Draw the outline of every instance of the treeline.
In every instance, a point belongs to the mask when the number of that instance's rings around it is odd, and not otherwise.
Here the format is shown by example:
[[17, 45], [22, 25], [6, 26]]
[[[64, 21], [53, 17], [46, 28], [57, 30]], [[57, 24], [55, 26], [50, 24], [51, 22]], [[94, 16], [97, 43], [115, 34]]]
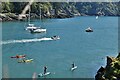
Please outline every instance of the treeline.
[[[29, 2], [3, 2], [2, 5], [2, 11], [0, 12], [5, 13], [10, 13], [8, 12], [12, 13], [16, 13], [20, 14], [25, 7], [28, 3]], [[37, 2], [39, 3], [34, 2], [31, 6], [31, 12], [36, 13], [40, 10], [39, 9], [37, 9], [41, 7], [43, 11], [47, 11], [49, 7], [50, 9], [51, 5], [49, 2], [43, 3], [41, 3]]]
[[[117, 2], [94, 2], [92, 3], [78, 3], [76, 4], [79, 11], [79, 12], [89, 15], [101, 15], [112, 16], [116, 16], [120, 15], [119, 12], [119, 3]], [[81, 7], [81, 5], [82, 5], [82, 6]]]
[[[39, 14], [39, 9], [41, 6], [42, 13], [46, 14], [53, 10], [54, 8], [56, 11], [56, 15], [60, 13], [73, 14], [71, 13], [76, 14], [80, 13], [82, 15], [114, 15], [112, 16], [116, 15], [120, 15], [118, 13], [119, 11], [118, 6], [118, 2], [110, 3], [112, 2], [91, 2], [93, 3], [87, 2], [68, 2], [70, 3], [64, 2], [53, 2], [55, 3], [51, 2], [34, 2], [31, 6], [31, 12], [33, 13], [35, 13]], [[8, 13], [8, 12], [12, 13], [16, 13], [20, 14], [24, 8], [28, 3], [26, 2], [3, 2], [2, 4], [2, 8], [1, 12], [4, 13]]]
[[[65, 18], [77, 16], [84, 16], [88, 15], [92, 16], [95, 15], [102, 16], [100, 15], [105, 16], [118, 16], [120, 15], [119, 12], [119, 3], [117, 2], [33, 2], [31, 6], [29, 7], [31, 7], [31, 11], [32, 17], [36, 18], [40, 16], [41, 13], [42, 18]], [[1, 3], [0, 4], [0, 13], [3, 13], [1, 14], [3, 15], [0, 14], [0, 18], [4, 20], [4, 21], [9, 20], [14, 20], [11, 18], [15, 18], [13, 19], [17, 20], [18, 15], [22, 13], [23, 10], [28, 3], [29, 2], [3, 2]], [[26, 14], [28, 14], [28, 10], [27, 9]]]

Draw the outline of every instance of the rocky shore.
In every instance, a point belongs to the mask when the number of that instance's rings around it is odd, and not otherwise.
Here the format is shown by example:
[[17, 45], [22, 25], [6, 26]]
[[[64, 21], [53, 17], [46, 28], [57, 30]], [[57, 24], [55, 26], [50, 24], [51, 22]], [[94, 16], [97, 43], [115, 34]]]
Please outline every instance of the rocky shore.
[[[3, 21], [3, 22], [6, 21], [15, 21], [20, 20], [21, 21], [28, 20], [28, 16], [29, 18], [28, 14], [23, 15], [21, 19], [19, 19], [19, 14], [11, 13], [6, 13], [2, 14], [1, 12], [0, 17], [0, 22]], [[74, 16], [74, 15], [60, 14], [59, 15], [55, 15], [47, 16], [48, 15], [40, 16], [43, 18], [69, 18]], [[32, 19], [39, 19], [40, 17], [39, 15], [32, 13], [30, 17]], [[81, 15], [79, 14], [75, 15], [77, 16]]]
[[115, 57], [111, 57], [107, 56], [107, 63], [106, 67], [102, 67], [101, 65], [101, 67], [97, 72], [96, 77], [95, 75], [95, 80], [120, 80], [120, 52], [116, 58]]
[[12, 13], [6, 13], [4, 14], [0, 13], [0, 21], [9, 21], [18, 20], [18, 15], [16, 15]]
[[[119, 11], [119, 7], [118, 9], [119, 3], [117, 2], [57, 2], [59, 3], [53, 2], [33, 2], [30, 7], [31, 7], [30, 9], [30, 13], [31, 19], [36, 18], [34, 19], [39, 18], [40, 18], [40, 13], [42, 18], [67, 18], [77, 16], [102, 16], [100, 15], [105, 16], [120, 16]], [[0, 4], [1, 9], [0, 12], [0, 21], [9, 21], [22, 20], [26, 20], [28, 18], [29, 8], [26, 9], [26, 6], [29, 4], [26, 2], [21, 3], [17, 2], [2, 2], [4, 3]], [[22, 16], [22, 18], [19, 18], [19, 17], [21, 13], [23, 13]]]

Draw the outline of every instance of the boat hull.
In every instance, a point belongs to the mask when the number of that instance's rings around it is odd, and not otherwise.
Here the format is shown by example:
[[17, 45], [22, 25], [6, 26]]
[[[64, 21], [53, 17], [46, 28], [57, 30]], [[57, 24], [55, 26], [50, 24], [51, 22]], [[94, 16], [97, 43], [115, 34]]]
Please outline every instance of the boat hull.
[[17, 62], [19, 63], [26, 63], [34, 61], [32, 60], [34, 59], [30, 59], [26, 60], [21, 60]]
[[12, 56], [11, 58], [25, 58], [27, 56], [25, 55], [19, 55], [18, 57], [16, 56]]
[[30, 30], [31, 33], [42, 33], [46, 32], [46, 29], [37, 29], [33, 30]]
[[93, 30], [86, 30], [86, 32], [93, 32]]

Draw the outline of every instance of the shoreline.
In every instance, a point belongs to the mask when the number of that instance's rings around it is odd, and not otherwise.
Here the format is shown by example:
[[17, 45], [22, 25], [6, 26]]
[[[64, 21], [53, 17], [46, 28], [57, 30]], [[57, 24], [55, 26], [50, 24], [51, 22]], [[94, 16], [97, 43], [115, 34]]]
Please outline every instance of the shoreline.
[[[28, 14], [22, 15], [14, 13], [0, 13], [0, 22], [13, 21], [24, 21], [28, 20], [29, 17]], [[68, 18], [75, 17], [74, 15], [60, 14], [61, 15], [42, 15], [41, 18], [43, 19], [47, 19], [60, 18], [60, 19], [64, 18]], [[33, 19], [40, 19], [40, 16], [34, 13], [33, 12], [30, 16], [31, 21]], [[79, 14], [75, 15], [78, 16], [79, 16]], [[20, 18], [19, 19], [19, 17], [20, 17]]]
[[[29, 16], [27, 15], [29, 14], [21, 15], [22, 17], [23, 18], [19, 19], [20, 14], [12, 13], [0, 13], [0, 22], [4, 22], [15, 21], [27, 21]], [[115, 15], [117, 16], [113, 15], [99, 15], [93, 14], [95, 15], [90, 15], [82, 14], [84, 15], [77, 14], [73, 15], [65, 14], [61, 14], [59, 15], [55, 15], [45, 16], [41, 16], [42, 19], [61, 19], [70, 18], [82, 16], [108, 16], [119, 17], [119, 15]], [[40, 19], [40, 16], [34, 13], [32, 13], [30, 17], [32, 19], [30, 20], [36, 19]]]

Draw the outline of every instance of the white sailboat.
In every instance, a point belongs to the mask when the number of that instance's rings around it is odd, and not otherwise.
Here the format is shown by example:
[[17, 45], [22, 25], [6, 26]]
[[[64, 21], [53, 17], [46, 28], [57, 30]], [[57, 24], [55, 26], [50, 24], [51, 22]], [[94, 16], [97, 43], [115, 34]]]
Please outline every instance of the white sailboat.
[[30, 24], [30, 11], [31, 13], [30, 4], [29, 6], [29, 15], [28, 20], [28, 24], [26, 28], [26, 30], [36, 29], [37, 27], [34, 26], [34, 24]]
[[[39, 33], [46, 32], [46, 29], [45, 28], [37, 27], [33, 24], [30, 24], [30, 10], [31, 10], [29, 5], [29, 22], [27, 27], [26, 30], [28, 30], [32, 33]], [[41, 9], [40, 8], [40, 13], [41, 13]], [[41, 18], [41, 14], [40, 15], [40, 20]]]
[[36, 29], [38, 28], [33, 25], [35, 24], [28, 24], [28, 27], [25, 29], [28, 30]]
[[98, 16], [96, 16], [96, 19], [98, 19]]
[[37, 28], [35, 29], [30, 29], [31, 33], [39, 33], [46, 32], [46, 29], [42, 28]]

